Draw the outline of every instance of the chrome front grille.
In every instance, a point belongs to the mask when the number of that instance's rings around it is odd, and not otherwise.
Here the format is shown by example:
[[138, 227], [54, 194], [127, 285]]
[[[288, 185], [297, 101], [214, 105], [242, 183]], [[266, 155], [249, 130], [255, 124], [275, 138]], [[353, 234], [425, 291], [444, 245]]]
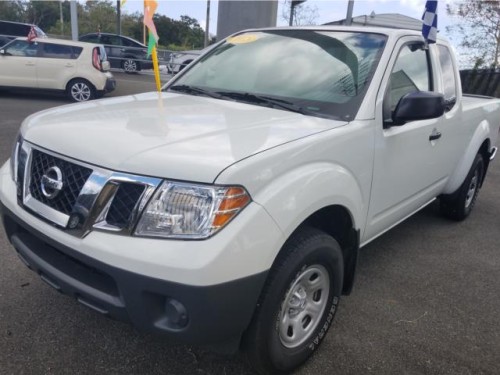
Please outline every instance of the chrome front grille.
[[71, 234], [78, 237], [83, 237], [92, 230], [104, 230], [122, 234], [131, 234], [139, 212], [145, 205], [161, 182], [160, 179], [115, 172], [87, 164], [41, 149], [23, 141], [19, 155], [18, 174], [18, 191], [19, 203], [31, 212], [52, 223]]
[[[65, 214], [70, 215], [84, 185], [92, 173], [92, 169], [81, 166], [53, 156], [35, 149], [32, 152], [30, 174], [31, 176], [29, 188], [30, 193], [35, 199], [52, 208]], [[42, 190], [42, 178], [47, 171], [54, 166], [60, 169], [64, 178], [62, 182], [62, 190], [53, 198], [49, 198], [45, 196]]]
[[120, 228], [124, 228], [129, 223], [132, 213], [145, 189], [144, 185], [132, 183], [121, 183], [118, 188], [106, 216], [106, 222], [110, 225]]

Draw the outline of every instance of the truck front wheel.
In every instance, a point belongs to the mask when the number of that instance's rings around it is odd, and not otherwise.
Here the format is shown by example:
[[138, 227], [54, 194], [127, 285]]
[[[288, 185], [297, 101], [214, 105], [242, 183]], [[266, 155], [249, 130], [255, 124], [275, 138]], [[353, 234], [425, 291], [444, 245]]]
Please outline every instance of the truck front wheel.
[[470, 213], [475, 204], [478, 195], [485, 170], [483, 157], [479, 152], [476, 156], [469, 172], [461, 186], [456, 193], [451, 196], [442, 196], [440, 199], [440, 208], [442, 213], [449, 218], [458, 221], [464, 220]]
[[251, 365], [261, 373], [287, 373], [303, 363], [318, 347], [331, 325], [336, 311], [342, 289], [343, 275], [343, 259], [340, 247], [335, 239], [323, 232], [313, 228], [303, 228], [290, 238], [271, 270], [250, 326], [243, 339], [243, 349], [246, 353]]

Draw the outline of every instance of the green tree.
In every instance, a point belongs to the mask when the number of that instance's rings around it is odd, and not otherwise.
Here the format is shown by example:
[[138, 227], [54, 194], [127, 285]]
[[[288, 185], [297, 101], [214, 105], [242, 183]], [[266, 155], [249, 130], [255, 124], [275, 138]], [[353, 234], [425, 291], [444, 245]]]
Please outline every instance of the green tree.
[[47, 30], [56, 24], [60, 18], [60, 13], [59, 2], [55, 1], [30, 1], [26, 3], [25, 20], [27, 16], [28, 22], [35, 24], [43, 30]]
[[102, 32], [108, 32], [112, 33], [116, 32], [116, 19], [117, 15], [115, 6], [116, 2], [114, 4], [109, 0], [102, 0], [100, 1], [86, 1], [86, 2], [83, 8], [83, 13], [79, 13], [79, 33], [82, 34], [101, 31]]
[[11, 21], [25, 21], [24, 17], [25, 13], [25, 1], [0, 1], [0, 14], [2, 20]]
[[[316, 5], [311, 5], [305, 2], [298, 5], [294, 7], [293, 26], [299, 26], [316, 25], [319, 18], [319, 13], [318, 9]], [[282, 12], [281, 17], [284, 22], [285, 20], [288, 26], [290, 17], [291, 4], [291, 0], [284, 0], [282, 7]]]
[[143, 43], [143, 16], [140, 12], [136, 12], [132, 14], [122, 14], [121, 22], [122, 30], [122, 34], [128, 36], [137, 40]]
[[452, 39], [457, 39], [460, 46], [464, 48], [469, 55], [469, 65], [473, 66], [477, 68], [484, 67], [499, 68], [500, 46], [500, 2], [497, 0], [465, 0], [459, 3], [447, 4], [447, 13], [453, 18], [458, 21], [452, 26], [446, 28]]
[[195, 49], [203, 47], [204, 43], [204, 31], [199, 24], [197, 20], [186, 15], [181, 15], [180, 25], [183, 39], [182, 41], [184, 46]]

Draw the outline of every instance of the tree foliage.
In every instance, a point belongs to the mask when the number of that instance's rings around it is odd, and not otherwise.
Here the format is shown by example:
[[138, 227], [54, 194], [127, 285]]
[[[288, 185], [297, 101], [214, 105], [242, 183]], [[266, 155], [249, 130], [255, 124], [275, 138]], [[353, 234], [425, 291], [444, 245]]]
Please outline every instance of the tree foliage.
[[[307, 1], [298, 5], [294, 7], [293, 26], [301, 26], [316, 25], [319, 18], [319, 11], [317, 6], [308, 4]], [[282, 11], [281, 18], [289, 24], [290, 16], [291, 4], [291, 0], [284, 0], [282, 7]]]
[[[19, 22], [33, 23], [37, 25], [50, 35], [57, 37], [63, 36], [67, 38], [71, 36], [70, 9], [70, 1], [30, 1], [26, 0], [0, 1], [0, 19]], [[163, 15], [155, 14], [154, 19], [160, 39], [160, 45], [172, 49], [195, 49], [203, 47], [204, 41], [204, 31], [197, 20], [186, 15], [181, 16], [181, 20], [175, 20]], [[94, 32], [105, 32], [116, 33], [117, 21], [116, 1], [106, 0], [95, 1], [77, 2], [79, 35]], [[132, 14], [122, 14], [121, 19], [122, 34], [143, 42], [143, 13], [136, 12]], [[61, 24], [61, 10], [63, 15]]]
[[461, 2], [447, 5], [447, 13], [458, 21], [452, 26], [446, 28], [452, 37], [452, 39], [457, 38], [460, 46], [466, 49], [466, 53], [470, 56], [469, 64], [477, 68], [489, 67], [494, 69], [499, 68], [500, 48], [500, 2], [497, 0], [465, 0]]

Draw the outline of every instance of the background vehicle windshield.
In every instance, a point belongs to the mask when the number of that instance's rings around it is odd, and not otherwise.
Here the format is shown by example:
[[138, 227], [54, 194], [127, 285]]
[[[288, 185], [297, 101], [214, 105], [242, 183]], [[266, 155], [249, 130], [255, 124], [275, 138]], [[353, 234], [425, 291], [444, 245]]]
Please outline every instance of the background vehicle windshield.
[[174, 85], [189, 85], [220, 93], [233, 92], [263, 95], [287, 101], [319, 116], [331, 117], [344, 120], [353, 120], [373, 74], [386, 41], [386, 36], [372, 33], [350, 32], [340, 32], [317, 30], [273, 30], [243, 33], [231, 38], [204, 56], [184, 75], [175, 81]]

